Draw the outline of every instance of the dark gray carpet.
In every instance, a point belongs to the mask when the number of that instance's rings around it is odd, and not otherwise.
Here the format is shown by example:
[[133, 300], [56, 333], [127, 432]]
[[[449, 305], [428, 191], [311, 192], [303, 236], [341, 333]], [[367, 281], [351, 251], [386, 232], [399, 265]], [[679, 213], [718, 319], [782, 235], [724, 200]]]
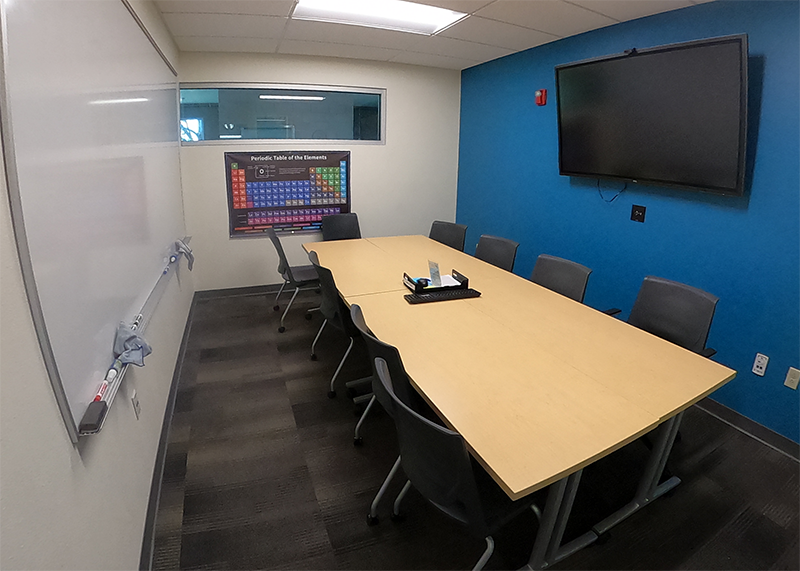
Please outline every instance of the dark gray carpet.
[[[391, 502], [405, 479], [397, 477], [380, 510], [381, 524], [370, 528], [365, 522], [369, 504], [398, 454], [391, 419], [379, 409], [365, 422], [363, 447], [352, 446], [355, 406], [344, 394], [344, 382], [370, 373], [364, 347], [358, 342], [340, 377], [339, 397], [327, 399], [328, 382], [347, 345], [347, 338], [328, 326], [318, 345], [319, 361], [309, 360], [310, 345], [322, 319], [317, 313], [309, 323], [303, 314], [318, 301], [314, 292], [302, 293], [287, 319], [287, 332], [277, 333], [280, 314], [272, 311], [274, 296], [234, 294], [197, 297], [170, 430], [155, 532], [153, 569], [470, 569], [483, 551], [483, 541], [466, 535], [461, 527], [426, 503], [412, 488], [404, 503], [405, 522], [390, 522]], [[679, 487], [613, 529], [602, 545], [594, 545], [555, 565], [560, 569], [798, 569], [798, 461], [694, 406], [687, 411], [668, 469], [684, 481]], [[585, 471], [567, 536], [576, 535], [629, 499], [648, 449], [638, 441]], [[497, 549], [486, 569], [516, 568], [527, 562], [536, 528], [535, 517], [527, 512], [512, 522], [497, 538]]]

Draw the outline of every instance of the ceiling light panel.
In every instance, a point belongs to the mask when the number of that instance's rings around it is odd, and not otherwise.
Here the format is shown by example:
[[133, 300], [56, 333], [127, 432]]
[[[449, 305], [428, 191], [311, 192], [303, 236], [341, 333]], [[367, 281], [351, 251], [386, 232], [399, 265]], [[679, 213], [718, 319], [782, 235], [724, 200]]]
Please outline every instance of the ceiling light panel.
[[263, 100], [280, 100], [303, 101], [322, 101], [326, 98], [322, 96], [312, 96], [290, 95], [283, 95], [263, 94], [258, 97]]
[[311, 20], [356, 25], [429, 35], [434, 34], [467, 16], [463, 13], [427, 5], [397, 0], [299, 0], [292, 15], [292, 19]]

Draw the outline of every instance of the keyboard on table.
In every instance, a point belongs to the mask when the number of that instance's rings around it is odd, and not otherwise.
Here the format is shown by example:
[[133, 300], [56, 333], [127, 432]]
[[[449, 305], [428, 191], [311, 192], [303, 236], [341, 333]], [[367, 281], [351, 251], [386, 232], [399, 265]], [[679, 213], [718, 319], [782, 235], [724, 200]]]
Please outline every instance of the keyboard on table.
[[480, 296], [481, 292], [471, 288], [461, 289], [454, 288], [445, 290], [433, 292], [416, 294], [408, 294], [404, 296], [405, 300], [411, 304], [416, 304], [440, 301], [459, 299], [475, 298]]

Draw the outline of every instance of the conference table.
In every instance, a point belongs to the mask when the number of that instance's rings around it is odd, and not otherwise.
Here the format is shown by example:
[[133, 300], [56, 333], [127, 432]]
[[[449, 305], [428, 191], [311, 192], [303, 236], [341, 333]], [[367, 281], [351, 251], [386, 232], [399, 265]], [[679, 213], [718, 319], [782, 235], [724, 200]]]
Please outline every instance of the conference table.
[[[420, 235], [305, 243], [304, 250], [317, 252], [321, 265], [331, 270], [343, 300], [361, 307], [369, 327], [379, 339], [397, 347], [413, 385], [447, 425], [462, 435], [472, 454], [513, 500], [551, 485], [528, 567], [541, 570], [596, 540], [598, 536], [680, 482], [675, 476], [659, 484], [683, 411], [735, 377], [735, 371], [483, 261]], [[560, 545], [583, 468], [654, 429], [655, 441], [637, 491], [630, 503], [566, 545]], [[469, 278], [469, 286], [483, 293], [480, 297], [412, 305], [405, 302], [404, 272], [413, 277], [428, 277], [430, 260], [438, 263], [443, 274], [455, 270]]]

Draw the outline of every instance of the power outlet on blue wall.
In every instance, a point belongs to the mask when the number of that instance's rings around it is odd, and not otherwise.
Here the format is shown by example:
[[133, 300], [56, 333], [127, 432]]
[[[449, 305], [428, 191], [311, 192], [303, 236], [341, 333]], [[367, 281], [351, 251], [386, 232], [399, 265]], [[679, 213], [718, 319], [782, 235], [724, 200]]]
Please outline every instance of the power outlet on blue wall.
[[634, 205], [633, 204], [631, 212], [631, 220], [639, 222], [644, 223], [645, 219], [646, 206]]

